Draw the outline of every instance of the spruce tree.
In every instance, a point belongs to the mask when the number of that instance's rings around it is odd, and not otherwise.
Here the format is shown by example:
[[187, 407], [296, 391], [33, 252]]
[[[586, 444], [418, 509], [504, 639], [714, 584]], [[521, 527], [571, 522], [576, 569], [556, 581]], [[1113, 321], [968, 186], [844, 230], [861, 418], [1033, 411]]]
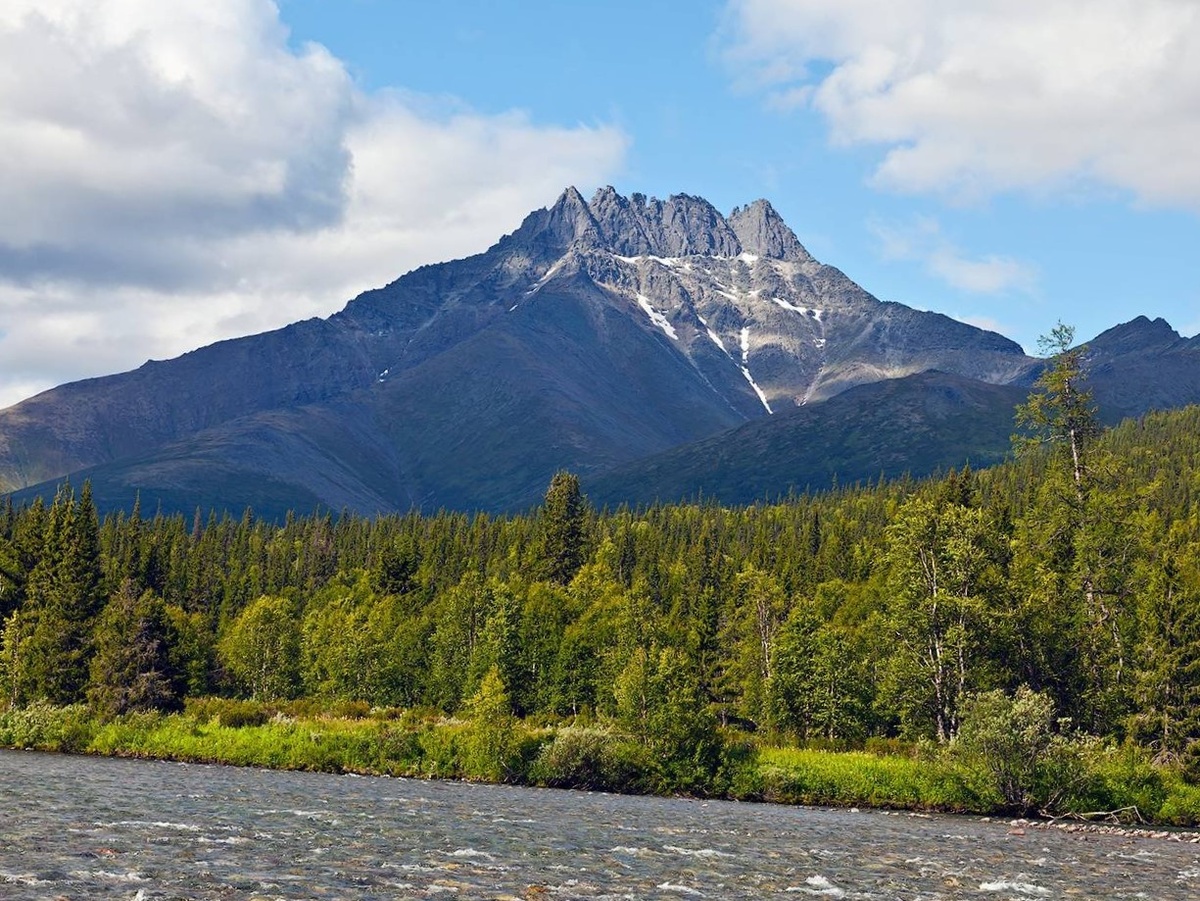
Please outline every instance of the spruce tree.
[[66, 705], [81, 700], [87, 684], [93, 621], [101, 605], [99, 531], [89, 485], [85, 484], [82, 498], [77, 504], [70, 484], [64, 484], [58, 491], [46, 524], [43, 553], [30, 573], [23, 612], [14, 634], [5, 639], [11, 643], [11, 653], [21, 661], [13, 669], [22, 675], [12, 688], [12, 696], [20, 703], [38, 699]]
[[95, 656], [91, 659], [88, 698], [94, 708], [103, 716], [115, 716], [139, 710], [173, 710], [181, 707], [181, 695], [184, 688], [182, 674], [177, 672], [172, 661], [172, 630], [163, 600], [147, 590], [139, 596], [134, 581], [128, 580], [115, 594], [98, 619], [95, 631]]
[[561, 471], [554, 475], [546, 493], [542, 513], [543, 549], [542, 560], [545, 577], [560, 585], [567, 585], [583, 565], [585, 558], [585, 532], [587, 506], [582, 494], [578, 477], [571, 472]]

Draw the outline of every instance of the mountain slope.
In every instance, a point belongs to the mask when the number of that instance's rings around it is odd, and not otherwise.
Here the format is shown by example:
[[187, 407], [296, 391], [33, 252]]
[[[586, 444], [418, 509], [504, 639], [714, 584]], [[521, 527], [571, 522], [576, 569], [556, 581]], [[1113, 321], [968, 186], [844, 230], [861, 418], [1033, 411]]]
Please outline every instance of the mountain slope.
[[723, 434], [670, 450], [584, 481], [584, 488], [595, 505], [643, 504], [705, 497], [729, 506], [779, 498], [785, 494], [908, 474], [919, 477], [968, 463], [977, 467], [997, 463], [1007, 455], [1013, 430], [1013, 408], [1028, 395], [1025, 387], [993, 384], [933, 371], [853, 388], [823, 403], [792, 410], [773, 418], [756, 420]]
[[1200, 402], [1200, 336], [1185, 339], [1161, 318], [1152, 321], [1143, 315], [1131, 321], [1111, 328], [1087, 343], [1084, 361], [1090, 387], [1100, 404], [1101, 416], [1111, 424], [1153, 410], [1166, 410]]

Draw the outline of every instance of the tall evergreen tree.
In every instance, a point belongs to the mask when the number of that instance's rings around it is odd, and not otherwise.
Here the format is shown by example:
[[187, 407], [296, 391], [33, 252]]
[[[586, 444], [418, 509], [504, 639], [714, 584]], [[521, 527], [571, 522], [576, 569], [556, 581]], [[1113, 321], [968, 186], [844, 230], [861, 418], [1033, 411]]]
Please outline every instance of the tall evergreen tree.
[[88, 699], [96, 710], [109, 717], [140, 710], [171, 710], [181, 708], [184, 685], [183, 673], [177, 672], [172, 659], [172, 626], [163, 600], [147, 590], [139, 596], [135, 584], [128, 580], [113, 597], [100, 616], [95, 629], [95, 654], [91, 660]]
[[560, 585], [568, 584], [585, 562], [585, 532], [587, 506], [582, 494], [578, 477], [572, 473], [561, 471], [554, 475], [546, 493], [542, 513], [542, 562], [546, 578]]
[[44, 537], [44, 552], [29, 575], [25, 604], [15, 634], [10, 637], [12, 653], [22, 661], [13, 668], [22, 675], [13, 688], [13, 696], [23, 701], [41, 699], [66, 705], [81, 700], [88, 681], [88, 664], [91, 651], [93, 620], [102, 604], [98, 523], [89, 485], [85, 484], [82, 499], [78, 504], [68, 483], [60, 487], [50, 511]]

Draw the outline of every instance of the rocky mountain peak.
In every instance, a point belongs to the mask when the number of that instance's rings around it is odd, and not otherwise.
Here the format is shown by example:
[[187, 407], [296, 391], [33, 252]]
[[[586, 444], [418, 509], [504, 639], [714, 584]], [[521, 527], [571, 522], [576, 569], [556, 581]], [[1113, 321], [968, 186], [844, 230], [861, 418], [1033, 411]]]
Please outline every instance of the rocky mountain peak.
[[1182, 336], [1165, 320], [1160, 317], [1152, 320], [1143, 315], [1128, 322], [1112, 327], [1099, 335], [1087, 344], [1089, 356], [1100, 355], [1104, 356], [1143, 352], [1152, 349], [1161, 350], [1183, 342]]
[[638, 193], [625, 197], [608, 185], [598, 190], [589, 202], [573, 186], [566, 189], [552, 207], [531, 213], [506, 243], [513, 242], [530, 249], [557, 255], [572, 246], [605, 251], [621, 256], [653, 256], [666, 258], [688, 256], [734, 257], [745, 251], [762, 256], [797, 262], [811, 262], [812, 258], [770, 204], [763, 199], [736, 209], [728, 219], [704, 198], [685, 194], [675, 194], [664, 200]]
[[736, 207], [727, 219], [739, 241], [743, 251], [767, 257], [797, 262], [807, 262], [813, 259], [781, 217], [766, 199], [759, 199], [745, 207]]
[[628, 199], [621, 196], [610, 186], [598, 190], [588, 206], [600, 227], [601, 248], [623, 256], [648, 255], [666, 257], [696, 255], [719, 256], [735, 256], [741, 251], [737, 237], [724, 217], [705, 199], [684, 194], [674, 195], [664, 201], [635, 193]]
[[536, 255], [557, 256], [574, 244], [581, 243], [591, 246], [598, 246], [602, 243], [599, 227], [587, 203], [577, 189], [572, 186], [564, 190], [554, 205], [530, 213], [515, 232], [500, 241], [498, 248], [515, 245], [534, 251]]

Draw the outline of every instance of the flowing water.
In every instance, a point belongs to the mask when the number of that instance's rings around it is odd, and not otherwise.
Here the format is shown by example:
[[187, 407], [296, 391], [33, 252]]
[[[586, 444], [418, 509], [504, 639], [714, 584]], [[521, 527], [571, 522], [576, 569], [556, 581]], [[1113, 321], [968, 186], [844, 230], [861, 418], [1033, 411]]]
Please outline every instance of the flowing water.
[[0, 899], [138, 899], [381, 899], [414, 898], [508, 899], [807, 898], [879, 899], [1200, 898], [1200, 845], [1124, 836], [1025, 829], [977, 818], [824, 810], [767, 805], [646, 798], [381, 778], [366, 778], [0, 751]]

